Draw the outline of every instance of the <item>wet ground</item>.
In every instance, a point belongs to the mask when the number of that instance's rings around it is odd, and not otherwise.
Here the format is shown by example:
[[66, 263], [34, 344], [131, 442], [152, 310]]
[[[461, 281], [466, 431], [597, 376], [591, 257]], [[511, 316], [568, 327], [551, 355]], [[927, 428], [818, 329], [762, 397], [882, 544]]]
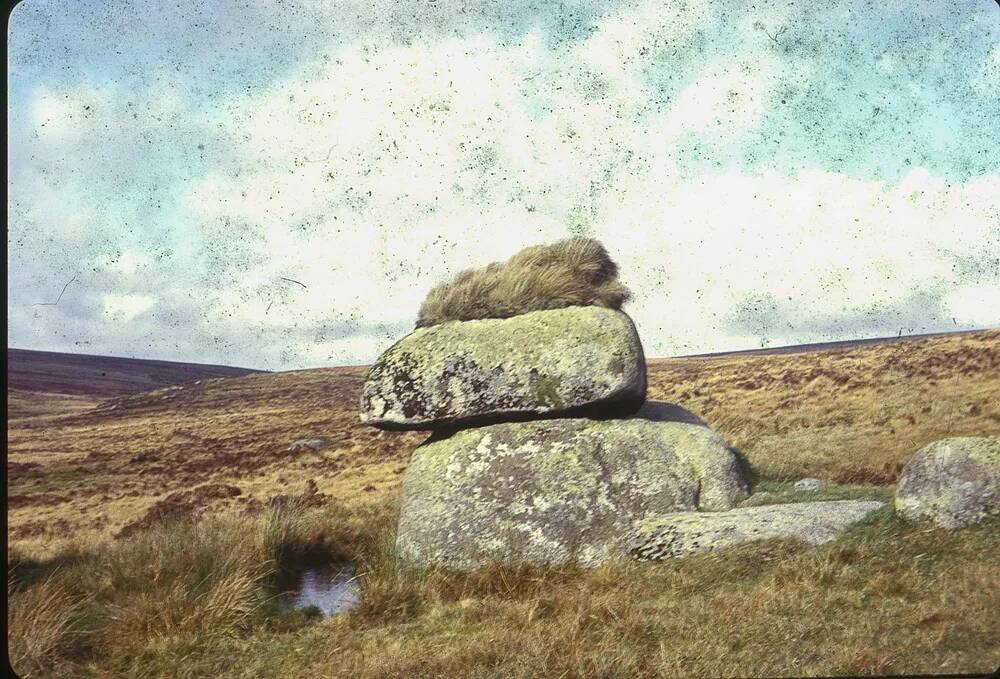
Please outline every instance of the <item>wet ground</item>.
[[291, 586], [285, 588], [279, 599], [280, 605], [286, 609], [305, 609], [313, 606], [319, 609], [324, 617], [329, 617], [350, 609], [359, 602], [359, 587], [352, 568], [348, 565], [336, 565], [305, 569], [295, 574]]

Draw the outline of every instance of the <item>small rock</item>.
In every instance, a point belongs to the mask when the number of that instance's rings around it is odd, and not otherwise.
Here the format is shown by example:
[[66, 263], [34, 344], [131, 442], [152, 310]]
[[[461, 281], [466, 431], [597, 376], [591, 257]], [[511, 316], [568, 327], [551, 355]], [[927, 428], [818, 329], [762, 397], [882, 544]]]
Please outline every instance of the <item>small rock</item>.
[[822, 481], [816, 478], [808, 477], [795, 482], [794, 487], [796, 490], [811, 491], [817, 491], [822, 485]]
[[648, 519], [636, 524], [634, 536], [628, 546], [628, 552], [636, 558], [644, 560], [656, 560], [714, 551], [728, 546], [769, 539], [798, 539], [816, 545], [834, 540], [843, 530], [884, 506], [881, 501], [843, 500], [794, 503], [741, 508], [722, 512], [681, 512]]
[[950, 529], [965, 527], [1000, 513], [1000, 437], [956, 437], [942, 440], [929, 444], [913, 455], [903, 468], [895, 495], [895, 507], [900, 516], [909, 520], [928, 519], [939, 526]]

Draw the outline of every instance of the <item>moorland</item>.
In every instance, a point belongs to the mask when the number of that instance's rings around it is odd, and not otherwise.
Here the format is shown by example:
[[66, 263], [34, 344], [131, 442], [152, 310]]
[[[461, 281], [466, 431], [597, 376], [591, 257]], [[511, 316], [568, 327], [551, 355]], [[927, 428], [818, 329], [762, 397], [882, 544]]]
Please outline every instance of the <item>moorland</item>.
[[[428, 434], [378, 431], [358, 422], [358, 398], [366, 366], [176, 378], [175, 384], [110, 386], [97, 375], [60, 389], [57, 379], [8, 391], [8, 555], [11, 658], [23, 676], [433, 676], [494, 677], [892, 674], [993, 671], [1000, 659], [1000, 624], [988, 612], [1000, 607], [1000, 525], [994, 520], [957, 532], [899, 521], [888, 508], [825, 547], [774, 541], [659, 563], [629, 563], [592, 569], [495, 566], [464, 574], [406, 568], [393, 558], [392, 548], [401, 479], [410, 453]], [[903, 465], [918, 448], [943, 437], [1000, 434], [1000, 329], [859, 345], [700, 357], [649, 359], [649, 398], [684, 406], [722, 434], [749, 468], [754, 491], [780, 503], [807, 497], [792, 484], [805, 475], [825, 482], [809, 499], [873, 498], [889, 501]], [[306, 557], [352, 561], [362, 593], [360, 606], [333, 619], [279, 610], [269, 604], [284, 568]]]

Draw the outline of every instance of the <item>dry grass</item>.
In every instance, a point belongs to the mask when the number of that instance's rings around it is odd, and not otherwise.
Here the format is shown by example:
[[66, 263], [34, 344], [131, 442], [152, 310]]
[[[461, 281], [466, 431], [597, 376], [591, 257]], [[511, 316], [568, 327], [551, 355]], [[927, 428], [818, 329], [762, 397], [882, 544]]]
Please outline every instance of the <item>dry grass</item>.
[[[359, 366], [213, 380], [116, 399], [95, 410], [12, 421], [8, 430], [8, 537], [25, 587], [11, 595], [11, 630], [49, 625], [20, 635], [20, 666], [44, 675], [143, 676], [560, 677], [884, 674], [991, 671], [1000, 660], [1000, 628], [989, 612], [1000, 605], [1000, 525], [995, 521], [955, 533], [899, 523], [887, 513], [825, 548], [769, 542], [661, 564], [630, 564], [593, 570], [492, 567], [466, 575], [402, 568], [391, 555], [400, 479], [410, 453], [425, 434], [382, 432], [359, 424], [356, 407], [365, 370]], [[1000, 331], [996, 330], [840, 350], [786, 355], [651, 360], [649, 397], [677, 403], [701, 416], [737, 446], [772, 502], [802, 499], [785, 481], [809, 475], [831, 482], [822, 497], [889, 497], [901, 464], [921, 445], [950, 435], [1000, 435]], [[348, 558], [359, 568], [363, 604], [350, 615], [319, 621], [271, 610], [267, 602], [284, 564], [312, 554]], [[305, 437], [325, 437], [323, 449], [293, 451], [288, 444]], [[296, 504], [272, 500], [295, 495]]]
[[[356, 410], [365, 367], [325, 369], [212, 380], [107, 401], [104, 407], [84, 413], [11, 421], [8, 428], [9, 534], [12, 547], [40, 558], [63, 551], [71, 536], [85, 544], [109, 539], [151, 514], [177, 515], [259, 507], [276, 495], [301, 495], [313, 481], [318, 501], [332, 497], [344, 502], [364, 501], [396, 492], [409, 453], [427, 434], [416, 433], [391, 434], [361, 425]], [[309, 437], [325, 438], [326, 446], [320, 450], [292, 451], [292, 442]]]
[[321, 514], [309, 511], [305, 503], [292, 501], [247, 514], [229, 513], [199, 521], [186, 518], [161, 523], [123, 539], [69, 550], [50, 559], [39, 561], [14, 554], [8, 564], [11, 660], [22, 676], [81, 666], [98, 659], [110, 669], [128, 674], [140, 670], [142, 659], [157, 656], [166, 647], [221, 644], [226, 639], [243, 637], [271, 612], [275, 589], [291, 566], [300, 560], [351, 556], [359, 530], [333, 508]]
[[48, 416], [82, 412], [96, 407], [102, 399], [98, 397], [33, 391], [20, 389], [8, 389], [8, 407], [7, 416], [11, 419]]
[[[87, 643], [65, 644], [48, 658], [94, 676], [526, 677], [755, 676], [918, 673], [991, 671], [1000, 659], [1000, 626], [991, 613], [1000, 603], [996, 574], [1000, 568], [1000, 523], [996, 520], [959, 532], [901, 524], [887, 510], [832, 544], [817, 548], [794, 542], [773, 541], [662, 563], [625, 562], [585, 571], [574, 567], [494, 566], [467, 573], [407, 568], [396, 561], [391, 550], [396, 505], [387, 501], [346, 509], [332, 505], [248, 517], [212, 516], [195, 525], [183, 521], [99, 547], [58, 572], [68, 593], [93, 600], [82, 635]], [[255, 577], [305, 550], [354, 559], [362, 589], [362, 605], [345, 615], [323, 621], [267, 606], [274, 579]], [[35, 589], [53, 583], [36, 577]]]
[[64, 663], [60, 656], [61, 650], [67, 646], [73, 634], [72, 625], [79, 612], [81, 599], [71, 594], [56, 573], [26, 590], [19, 591], [16, 585], [16, 575], [8, 574], [8, 604], [8, 658], [22, 677], [40, 676], [48, 669]]
[[1000, 331], [991, 330], [811, 353], [649, 360], [649, 397], [680, 404], [700, 416], [741, 452], [756, 474], [763, 478], [790, 479], [812, 476], [839, 483], [892, 484], [911, 455], [929, 442], [952, 436], [1000, 435]]
[[467, 320], [487, 318], [505, 318], [532, 311], [591, 305], [619, 309], [630, 296], [628, 289], [617, 280], [618, 269], [603, 246], [594, 239], [574, 237], [548, 245], [538, 245], [525, 248], [503, 263], [492, 263], [483, 268], [466, 270], [452, 281], [434, 287], [422, 304], [418, 316], [417, 327], [431, 326], [451, 320]]
[[[332, 498], [346, 504], [396, 498], [410, 452], [427, 436], [419, 432], [385, 432], [361, 425], [356, 410], [366, 367], [320, 369], [212, 380], [115, 399], [93, 411], [11, 421], [8, 426], [8, 537], [13, 548], [42, 558], [66, 548], [70, 534], [85, 544], [110, 538], [150, 514], [210, 513], [263, 505], [274, 495], [300, 495], [312, 480], [320, 501]], [[951, 435], [1000, 435], [1000, 331], [993, 330], [833, 351], [783, 355], [649, 360], [649, 398], [677, 403], [702, 417], [740, 451], [755, 474], [764, 479], [788, 480], [810, 475], [841, 484], [893, 484], [903, 463], [922, 445]], [[291, 451], [290, 443], [305, 437], [324, 437], [327, 446], [317, 451]]]
[[340, 655], [337, 670], [321, 669], [318, 663], [269, 653], [264, 672], [315, 671], [333, 676], [627, 677], [636, 676], [758, 676], [990, 670], [1000, 658], [1000, 627], [990, 619], [989, 608], [1000, 601], [995, 589], [980, 599], [977, 588], [994, 586], [999, 560], [988, 552], [998, 545], [995, 524], [958, 537], [934, 530], [929, 534], [903, 528], [884, 516], [881, 523], [865, 527], [847, 540], [817, 550], [786, 542], [771, 542], [666, 564], [627, 564], [583, 572], [573, 569], [489, 568], [468, 575], [436, 574], [366, 582], [365, 595], [381, 605], [324, 626], [309, 638], [316, 654], [341, 646], [351, 650]]

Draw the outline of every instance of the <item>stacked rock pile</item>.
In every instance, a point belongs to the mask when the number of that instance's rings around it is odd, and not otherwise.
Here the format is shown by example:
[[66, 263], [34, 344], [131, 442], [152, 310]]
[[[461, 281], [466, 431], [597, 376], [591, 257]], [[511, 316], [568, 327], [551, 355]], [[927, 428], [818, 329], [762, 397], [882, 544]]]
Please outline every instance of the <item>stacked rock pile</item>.
[[747, 496], [748, 488], [740, 464], [724, 440], [687, 411], [667, 404], [646, 402], [646, 367], [642, 347], [631, 319], [622, 312], [592, 305], [531, 312], [509, 318], [453, 321], [415, 330], [386, 351], [371, 369], [361, 394], [361, 421], [380, 428], [432, 430], [430, 438], [415, 450], [404, 478], [397, 547], [401, 556], [417, 562], [466, 569], [490, 562], [517, 560], [556, 563], [574, 560], [588, 566], [629, 553], [633, 527], [640, 521], [675, 512], [729, 510]]
[[[725, 441], [696, 416], [674, 405], [646, 401], [646, 363], [633, 321], [617, 308], [628, 292], [616, 282], [617, 268], [598, 242], [572, 238], [548, 247], [529, 247], [503, 264], [461, 274], [453, 283], [434, 289], [421, 309], [420, 326], [385, 352], [371, 369], [361, 391], [361, 421], [383, 429], [429, 430], [432, 435], [414, 451], [404, 477], [396, 551], [402, 558], [421, 564], [466, 569], [493, 562], [524, 561], [592, 565], [616, 558], [664, 559], [769, 538], [791, 538], [821, 545], [885, 505], [875, 500], [782, 501], [766, 491], [750, 498], [744, 471]], [[905, 466], [895, 500], [896, 510], [905, 519], [930, 519], [947, 528], [964, 527], [1000, 514], [1000, 438], [950, 439], [925, 447]], [[810, 477], [795, 484], [796, 492], [818, 493], [825, 484]], [[501, 318], [482, 317], [514, 308], [517, 315]], [[568, 290], [574, 290], [573, 306], [565, 306]]]

